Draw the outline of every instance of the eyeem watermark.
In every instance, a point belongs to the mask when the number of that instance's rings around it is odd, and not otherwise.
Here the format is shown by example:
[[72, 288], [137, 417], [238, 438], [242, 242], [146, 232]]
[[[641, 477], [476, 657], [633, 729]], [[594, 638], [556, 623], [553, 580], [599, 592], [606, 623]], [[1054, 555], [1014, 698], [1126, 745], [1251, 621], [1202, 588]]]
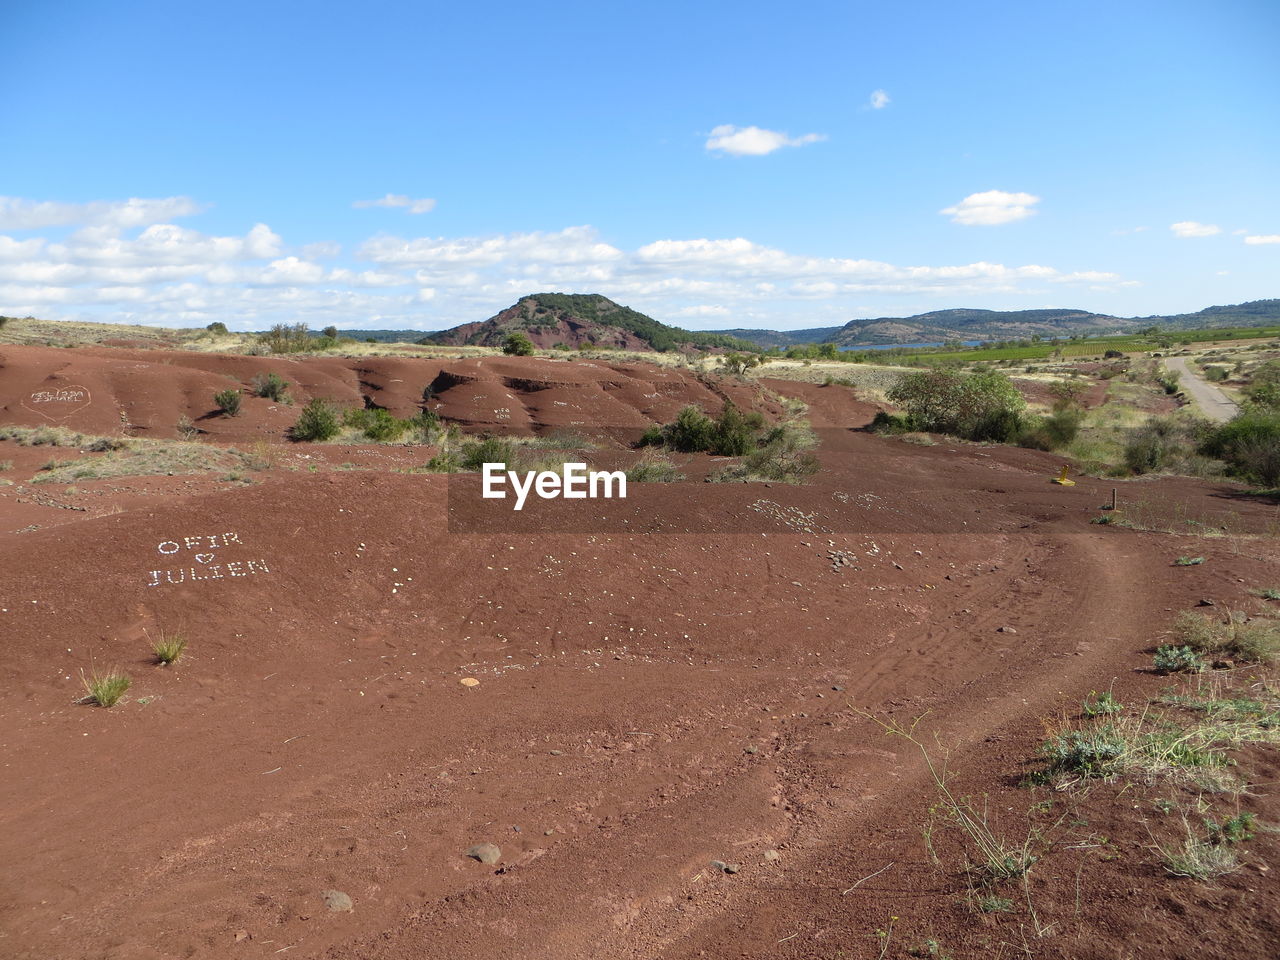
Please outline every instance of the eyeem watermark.
[[554, 471], [526, 471], [523, 478], [515, 471], [507, 470], [505, 463], [483, 463], [482, 497], [486, 499], [505, 499], [508, 493], [503, 487], [509, 482], [515, 494], [514, 510], [521, 511], [531, 490], [542, 499], [626, 498], [626, 474], [621, 471], [588, 471], [586, 463], [564, 463], [560, 474]]

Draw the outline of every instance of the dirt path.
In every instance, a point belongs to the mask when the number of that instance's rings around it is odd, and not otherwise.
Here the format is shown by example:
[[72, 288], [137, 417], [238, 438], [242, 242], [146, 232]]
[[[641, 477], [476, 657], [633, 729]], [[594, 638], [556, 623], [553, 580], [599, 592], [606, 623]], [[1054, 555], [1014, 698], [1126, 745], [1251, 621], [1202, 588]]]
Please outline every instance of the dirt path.
[[1214, 421], [1223, 422], [1231, 419], [1239, 413], [1239, 405], [1223, 391], [1204, 379], [1189, 367], [1185, 358], [1179, 357], [1171, 357], [1164, 360], [1166, 367], [1178, 376], [1183, 386], [1191, 396], [1202, 413]]

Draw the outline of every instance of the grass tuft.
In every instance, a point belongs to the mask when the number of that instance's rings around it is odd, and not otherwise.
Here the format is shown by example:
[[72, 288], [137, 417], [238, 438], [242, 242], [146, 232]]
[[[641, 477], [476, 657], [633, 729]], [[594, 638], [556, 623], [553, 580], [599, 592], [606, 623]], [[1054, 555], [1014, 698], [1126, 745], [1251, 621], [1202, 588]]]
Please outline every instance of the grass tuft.
[[81, 670], [81, 679], [87, 694], [80, 702], [95, 703], [103, 707], [110, 707], [119, 702], [131, 684], [131, 678], [114, 667], [111, 671], [101, 674], [95, 671], [87, 678]]
[[159, 665], [171, 665], [175, 663], [182, 657], [187, 643], [186, 639], [179, 635], [175, 635], [167, 637], [162, 635], [160, 639], [152, 642], [152, 651]]
[[1232, 872], [1239, 867], [1239, 856], [1227, 845], [1219, 845], [1194, 836], [1188, 835], [1181, 844], [1175, 843], [1157, 845], [1156, 851], [1162, 864], [1170, 875], [1204, 881], [1213, 880]]

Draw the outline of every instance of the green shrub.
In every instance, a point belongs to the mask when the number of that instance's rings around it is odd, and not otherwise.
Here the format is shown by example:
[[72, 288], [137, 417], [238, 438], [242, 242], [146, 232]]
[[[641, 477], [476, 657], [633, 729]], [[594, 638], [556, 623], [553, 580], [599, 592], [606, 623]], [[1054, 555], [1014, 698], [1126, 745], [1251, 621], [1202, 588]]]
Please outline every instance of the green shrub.
[[293, 324], [276, 323], [266, 332], [260, 335], [258, 341], [273, 353], [289, 353], [312, 349], [314, 342], [312, 335], [306, 324], [301, 322]]
[[1210, 842], [1229, 845], [1244, 842], [1253, 838], [1256, 821], [1256, 816], [1248, 812], [1242, 812], [1225, 820], [1220, 824], [1210, 819], [1205, 820], [1206, 829], [1209, 835]]
[[215, 321], [208, 324], [205, 329], [210, 332], [216, 335], [227, 335], [229, 331], [224, 322], [219, 321]]
[[450, 473], [456, 472], [461, 469], [458, 453], [451, 451], [442, 451], [432, 458], [425, 464], [424, 469], [431, 472]]
[[761, 423], [757, 414], [754, 420], [745, 415], [730, 401], [725, 401], [720, 417], [714, 423], [707, 449], [715, 455], [736, 457], [745, 455], [755, 447], [755, 432], [752, 423], [758, 428]]
[[1249, 383], [1243, 391], [1251, 405], [1262, 410], [1280, 411], [1280, 360], [1270, 360], [1254, 370]]
[[1016, 441], [1024, 432], [1022, 413], [1026, 403], [1007, 375], [992, 371], [966, 375], [943, 369], [902, 375], [887, 393], [889, 401], [904, 408], [914, 429], [947, 434], [970, 440], [1007, 443]]
[[1132, 473], [1143, 474], [1172, 468], [1192, 451], [1196, 443], [1195, 427], [1168, 417], [1153, 417], [1144, 424], [1130, 432], [1124, 446], [1124, 462]]
[[239, 414], [241, 407], [241, 394], [239, 390], [233, 389], [228, 389], [215, 394], [213, 399], [215, 404], [225, 416], [233, 417]]
[[254, 395], [261, 398], [267, 398], [277, 402], [285, 402], [287, 398], [287, 392], [289, 384], [273, 371], [265, 374], [260, 373], [254, 376], [251, 382]]
[[391, 442], [398, 439], [411, 428], [414, 422], [396, 418], [389, 411], [379, 408], [356, 408], [345, 411], [342, 418], [343, 425], [359, 429], [365, 438], [377, 442]]
[[664, 434], [661, 426], [653, 425], [646, 429], [636, 444], [639, 447], [662, 446], [665, 442]]
[[337, 340], [339, 335], [338, 327], [330, 325], [322, 329], [322, 334], [323, 336], [332, 340]]
[[1118, 713], [1123, 710], [1123, 705], [1115, 699], [1114, 695], [1109, 690], [1100, 694], [1093, 692], [1083, 701], [1082, 710], [1085, 716], [1091, 717]]
[[1280, 487], [1280, 409], [1264, 409], [1249, 407], [1230, 421], [1214, 430], [1203, 443], [1201, 449], [1206, 455], [1225, 461], [1234, 473], [1242, 478], [1260, 483], [1266, 487]]
[[763, 438], [758, 448], [744, 457], [741, 463], [717, 473], [711, 479], [721, 482], [740, 480], [797, 483], [817, 472], [820, 465], [816, 456], [809, 451], [816, 443], [816, 437], [806, 424], [786, 423], [774, 427]]
[[1111, 723], [1094, 725], [1081, 729], [1064, 731], [1042, 744], [1041, 753], [1049, 762], [1049, 773], [1063, 772], [1092, 776], [1106, 776], [1114, 767], [1127, 748], [1127, 743], [1124, 737]]
[[312, 398], [302, 410], [290, 433], [291, 438], [296, 441], [323, 442], [331, 439], [337, 435], [340, 429], [338, 413], [331, 403], [320, 398]]
[[914, 429], [907, 417], [893, 414], [880, 410], [876, 414], [868, 428], [871, 432], [883, 434], [896, 434], [910, 432]]
[[710, 447], [714, 431], [714, 422], [695, 406], [687, 406], [680, 411], [675, 421], [664, 430], [667, 445], [676, 451], [689, 453], [704, 451]]
[[515, 459], [515, 445], [510, 441], [491, 436], [486, 436], [479, 439], [470, 440], [462, 444], [458, 462], [461, 469], [471, 471], [480, 471], [485, 463], [500, 463], [511, 465]]
[[1153, 659], [1154, 668], [1161, 673], [1189, 672], [1194, 673], [1201, 672], [1204, 668], [1204, 663], [1198, 655], [1188, 646], [1163, 645], [1157, 649]]
[[519, 356], [528, 356], [533, 354], [535, 350], [535, 345], [529, 337], [522, 332], [517, 331], [509, 334], [504, 340], [502, 349], [504, 354]]

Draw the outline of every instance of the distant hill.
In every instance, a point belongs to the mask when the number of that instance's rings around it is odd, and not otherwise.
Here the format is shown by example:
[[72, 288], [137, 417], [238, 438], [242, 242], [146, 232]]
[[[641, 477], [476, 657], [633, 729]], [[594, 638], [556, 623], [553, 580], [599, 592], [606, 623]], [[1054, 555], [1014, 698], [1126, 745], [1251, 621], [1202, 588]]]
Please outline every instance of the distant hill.
[[1228, 326], [1260, 326], [1280, 322], [1280, 298], [1223, 306], [1211, 306], [1195, 313], [1126, 318], [1069, 308], [1009, 311], [960, 308], [942, 310], [901, 318], [854, 319], [843, 326], [783, 331], [752, 329], [734, 329], [713, 331], [769, 348], [811, 343], [835, 343], [841, 347], [957, 340], [1003, 340], [1028, 338], [1036, 334], [1045, 338], [1130, 332], [1154, 326], [1167, 330]]
[[471, 345], [499, 347], [512, 332], [524, 332], [538, 348], [598, 346], [637, 350], [668, 351], [682, 347], [742, 349], [751, 346], [726, 334], [689, 331], [662, 323], [600, 295], [541, 293], [523, 297], [515, 304], [484, 321], [466, 324], [426, 336], [418, 342], [446, 345]]

